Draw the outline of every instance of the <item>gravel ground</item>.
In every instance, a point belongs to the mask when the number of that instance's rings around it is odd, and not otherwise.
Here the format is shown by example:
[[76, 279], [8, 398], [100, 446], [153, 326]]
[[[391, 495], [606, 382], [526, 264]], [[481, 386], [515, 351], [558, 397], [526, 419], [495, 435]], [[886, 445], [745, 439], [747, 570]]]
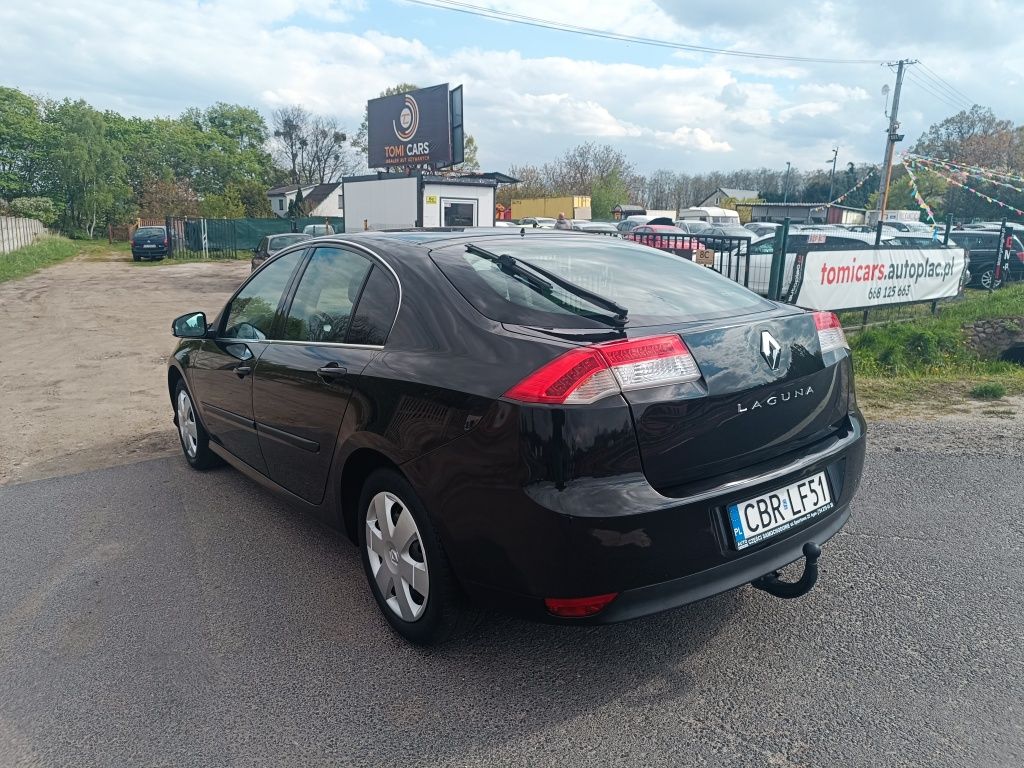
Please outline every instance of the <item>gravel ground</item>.
[[192, 309], [216, 313], [249, 271], [248, 261], [134, 265], [126, 251], [111, 251], [102, 258], [79, 258], [0, 285], [0, 350], [0, 485], [110, 466], [166, 454], [178, 449], [166, 389], [166, 357], [174, 346], [169, 324], [174, 317]]

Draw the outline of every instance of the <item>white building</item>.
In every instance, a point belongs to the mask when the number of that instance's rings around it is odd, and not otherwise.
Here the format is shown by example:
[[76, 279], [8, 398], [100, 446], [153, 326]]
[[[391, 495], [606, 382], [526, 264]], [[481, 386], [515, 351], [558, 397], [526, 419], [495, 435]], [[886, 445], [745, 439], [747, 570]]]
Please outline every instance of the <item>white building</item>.
[[274, 214], [281, 218], [286, 218], [291, 204], [295, 201], [301, 188], [303, 199], [303, 206], [306, 211], [305, 215], [311, 217], [344, 217], [344, 208], [343, 187], [339, 182], [320, 184], [288, 185], [271, 189], [266, 193]]
[[495, 192], [498, 182], [508, 178], [501, 174], [482, 174], [463, 176], [446, 176], [420, 173], [411, 175], [381, 173], [377, 174], [346, 178], [343, 183], [345, 200], [347, 207], [346, 232], [419, 227], [494, 227], [495, 203]]

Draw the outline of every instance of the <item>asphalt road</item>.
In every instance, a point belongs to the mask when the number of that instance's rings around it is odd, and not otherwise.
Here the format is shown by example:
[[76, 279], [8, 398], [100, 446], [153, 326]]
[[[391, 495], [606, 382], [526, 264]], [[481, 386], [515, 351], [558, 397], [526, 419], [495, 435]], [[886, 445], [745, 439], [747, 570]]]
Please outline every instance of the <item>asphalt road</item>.
[[409, 648], [388, 631], [365, 587], [356, 551], [347, 542], [226, 469], [197, 474], [176, 457], [0, 489], [0, 765], [7, 766], [462, 766], [466, 765], [1021, 766], [1024, 761], [1024, 564], [1019, 522], [1024, 486], [1018, 445], [965, 446], [958, 454], [935, 450], [920, 436], [916, 447], [873, 448], [852, 523], [824, 550], [820, 585], [804, 599], [782, 602], [747, 587], [661, 616], [617, 626], [585, 629], [538, 626], [491, 614], [462, 643], [429, 652]]

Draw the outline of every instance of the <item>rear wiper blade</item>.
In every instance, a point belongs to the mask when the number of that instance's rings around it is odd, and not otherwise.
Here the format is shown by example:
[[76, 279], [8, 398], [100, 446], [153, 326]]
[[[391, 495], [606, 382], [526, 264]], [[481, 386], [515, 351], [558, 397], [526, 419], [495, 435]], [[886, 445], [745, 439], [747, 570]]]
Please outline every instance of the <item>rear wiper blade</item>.
[[494, 262], [505, 273], [519, 277], [541, 292], [546, 293], [550, 292], [553, 288], [552, 284], [519, 266], [516, 259], [507, 254], [498, 255], [473, 244], [467, 244], [466, 250]]
[[[546, 278], [566, 291], [610, 312], [614, 315], [617, 324], [624, 325], [627, 319], [628, 309], [610, 299], [595, 293], [564, 278], [530, 262], [514, 258], [507, 254], [498, 255], [473, 244], [466, 244], [466, 250], [495, 262], [505, 271], [515, 270], [509, 274], [518, 274], [527, 279], [540, 280], [536, 276], [524, 271], [523, 266]], [[548, 291], [552, 287], [548, 283]]]

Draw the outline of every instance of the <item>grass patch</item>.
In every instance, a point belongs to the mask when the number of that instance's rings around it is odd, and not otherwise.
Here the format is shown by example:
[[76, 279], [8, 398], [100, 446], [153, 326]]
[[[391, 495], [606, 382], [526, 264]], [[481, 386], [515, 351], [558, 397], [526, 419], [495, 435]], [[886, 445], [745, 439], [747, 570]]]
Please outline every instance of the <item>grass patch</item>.
[[869, 327], [849, 335], [858, 374], [870, 377], [893, 376], [946, 376], [957, 374], [962, 378], [990, 375], [1001, 375], [1007, 371], [1006, 365], [981, 359], [967, 344], [963, 326], [984, 319], [1016, 318], [1024, 315], [1024, 284], [1017, 283], [994, 292], [969, 291], [963, 300], [944, 305], [938, 315], [924, 314], [910, 321]]
[[59, 236], [49, 235], [41, 238], [32, 244], [5, 254], [0, 254], [0, 282], [16, 279], [65, 260], [80, 252], [81, 244]]
[[984, 382], [973, 387], [970, 392], [971, 397], [980, 400], [995, 400], [1002, 399], [1006, 394], [1006, 387], [1001, 383], [993, 381]]

